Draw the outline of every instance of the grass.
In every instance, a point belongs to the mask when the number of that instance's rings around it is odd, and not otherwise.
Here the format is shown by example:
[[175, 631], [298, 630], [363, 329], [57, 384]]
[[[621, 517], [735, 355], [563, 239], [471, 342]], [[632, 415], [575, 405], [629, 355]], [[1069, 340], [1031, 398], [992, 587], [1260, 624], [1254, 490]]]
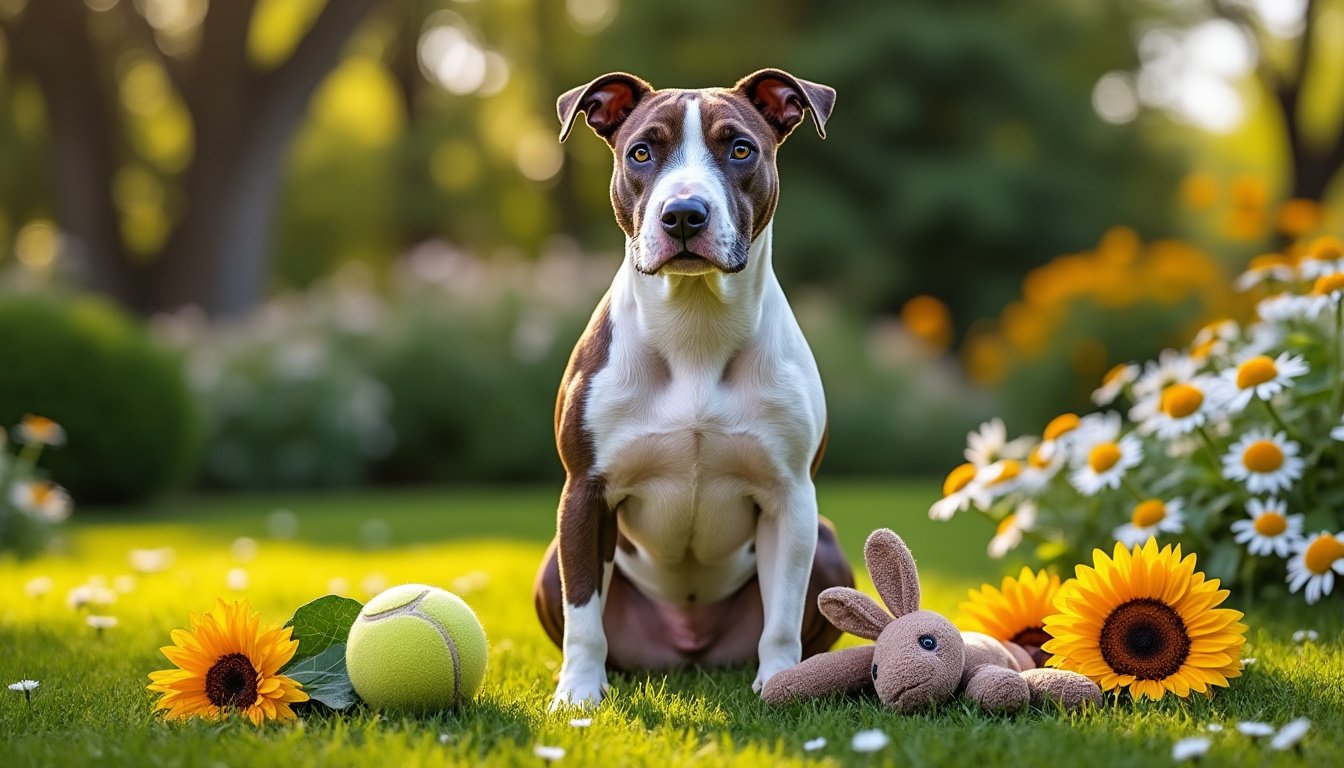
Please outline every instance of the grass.
[[[126, 512], [87, 512], [70, 524], [64, 552], [28, 562], [0, 561], [0, 683], [31, 677], [42, 681], [30, 707], [19, 694], [0, 689], [0, 751], [6, 765], [542, 765], [531, 751], [536, 744], [562, 745], [569, 753], [559, 765], [940, 765], [1081, 764], [1145, 766], [1169, 761], [1172, 742], [1221, 722], [1204, 765], [1336, 764], [1344, 747], [1344, 618], [1335, 599], [1313, 609], [1297, 604], [1247, 607], [1251, 629], [1246, 653], [1259, 661], [1216, 698], [1142, 705], [1123, 700], [1080, 714], [1034, 710], [1007, 717], [987, 716], [956, 701], [921, 716], [898, 716], [867, 700], [839, 700], [768, 710], [748, 689], [754, 670], [689, 670], [669, 675], [613, 677], [613, 693], [584, 730], [545, 710], [560, 658], [537, 626], [529, 596], [535, 567], [552, 532], [555, 488], [201, 498]], [[344, 580], [350, 595], [364, 600], [367, 588], [416, 580], [460, 589], [481, 617], [492, 643], [486, 686], [474, 706], [429, 718], [384, 717], [365, 710], [256, 729], [244, 722], [168, 724], [151, 715], [145, 674], [168, 665], [157, 650], [192, 611], [230, 594], [225, 574], [237, 566], [247, 570], [246, 594], [267, 620], [284, 621], [300, 603], [326, 593], [332, 580]], [[988, 525], [971, 517], [933, 524], [924, 513], [937, 484], [864, 484], [824, 482], [821, 508], [838, 523], [846, 552], [857, 557], [865, 534], [883, 524], [903, 533], [921, 563], [927, 607], [952, 614], [965, 589], [999, 572], [983, 555]], [[119, 627], [97, 634], [65, 602], [66, 591], [98, 574], [110, 581], [128, 572], [129, 549], [173, 546], [177, 563], [166, 572], [141, 576], [107, 611], [119, 617]], [[1281, 724], [1302, 715], [1314, 724], [1298, 753], [1279, 753], [1233, 730], [1241, 719]], [[854, 731], [879, 727], [893, 738], [887, 750], [862, 760], [847, 745]], [[277, 508], [291, 509], [299, 523], [296, 537], [280, 541], [268, 535], [267, 515]], [[240, 566], [230, 550], [239, 535], [259, 541], [256, 559]], [[55, 588], [40, 600], [24, 597], [24, 584], [39, 575], [53, 579]], [[1298, 646], [1290, 637], [1295, 628], [1316, 628], [1322, 641]], [[801, 742], [820, 735], [830, 743], [817, 753], [804, 753]]]

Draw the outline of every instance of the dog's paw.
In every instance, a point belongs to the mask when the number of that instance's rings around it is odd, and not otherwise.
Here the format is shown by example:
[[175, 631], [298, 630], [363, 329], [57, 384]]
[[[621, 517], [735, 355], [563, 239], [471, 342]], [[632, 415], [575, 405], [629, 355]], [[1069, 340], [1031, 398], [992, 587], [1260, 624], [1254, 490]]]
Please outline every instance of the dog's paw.
[[784, 656], [769, 660], [763, 660], [759, 666], [756, 678], [752, 685], [752, 690], [763, 695], [766, 684], [776, 674], [797, 665], [797, 659], [791, 659]]
[[561, 709], [574, 707], [585, 708], [596, 707], [602, 700], [608, 688], [604, 674], [586, 676], [566, 675], [562, 673], [559, 683], [547, 711], [553, 712]]

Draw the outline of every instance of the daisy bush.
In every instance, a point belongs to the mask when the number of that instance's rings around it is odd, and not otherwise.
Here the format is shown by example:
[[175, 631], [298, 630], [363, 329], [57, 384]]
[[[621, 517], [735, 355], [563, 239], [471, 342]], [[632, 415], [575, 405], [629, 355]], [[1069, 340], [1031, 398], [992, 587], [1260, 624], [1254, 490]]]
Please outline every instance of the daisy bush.
[[30, 414], [25, 416], [11, 432], [0, 427], [0, 554], [9, 551], [22, 555], [33, 555], [43, 549], [58, 526], [68, 518], [72, 509], [71, 497], [62, 487], [48, 480], [36, 463], [45, 449], [64, 445], [66, 437], [65, 430], [56, 422], [44, 417]]
[[992, 420], [970, 434], [965, 463], [952, 470], [930, 515], [941, 520], [970, 510], [988, 517], [998, 526], [987, 551], [1000, 558], [1030, 542], [1026, 555], [1069, 566], [1094, 547], [1137, 546], [1153, 537], [1198, 551], [1211, 576], [1244, 588], [1278, 586], [1313, 604], [1333, 593], [1336, 576], [1344, 573], [1344, 241], [1323, 236], [1288, 252], [1256, 258], [1235, 285], [1260, 297], [1253, 322], [1222, 319], [1204, 326], [1184, 349], [1165, 349], [1156, 360], [1121, 364], [1110, 370], [1092, 395], [1099, 411], [1084, 415], [1063, 413], [1047, 423], [1040, 434], [1010, 439], [1002, 420]]

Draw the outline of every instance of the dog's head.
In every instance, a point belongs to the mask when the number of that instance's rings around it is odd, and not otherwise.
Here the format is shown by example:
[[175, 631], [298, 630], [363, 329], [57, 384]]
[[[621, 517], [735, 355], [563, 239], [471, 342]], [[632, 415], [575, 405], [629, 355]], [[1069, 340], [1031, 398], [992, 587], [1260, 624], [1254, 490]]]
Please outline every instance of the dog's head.
[[772, 219], [778, 197], [777, 148], [811, 109], [817, 133], [825, 138], [824, 126], [835, 102], [835, 90], [776, 69], [765, 69], [744, 77], [731, 88], [656, 90], [637, 76], [612, 72], [564, 93], [557, 101], [561, 142], [568, 136], [580, 112], [585, 114], [588, 125], [612, 147], [614, 158], [611, 197], [617, 221], [632, 243], [635, 268], [646, 274], [704, 274], [717, 270], [730, 274], [746, 268], [750, 245]]

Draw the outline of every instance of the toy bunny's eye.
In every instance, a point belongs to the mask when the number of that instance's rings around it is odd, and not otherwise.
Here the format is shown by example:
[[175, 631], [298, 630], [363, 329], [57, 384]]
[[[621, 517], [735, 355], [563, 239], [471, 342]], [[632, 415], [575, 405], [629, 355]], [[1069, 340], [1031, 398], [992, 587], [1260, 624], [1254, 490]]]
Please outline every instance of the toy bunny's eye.
[[878, 677], [878, 668], [876, 664], [873, 664], [871, 670], [872, 678], [875, 682]]
[[934, 651], [937, 647], [937, 642], [934, 637], [927, 635], [923, 635], [917, 640], [922, 648], [927, 651]]

